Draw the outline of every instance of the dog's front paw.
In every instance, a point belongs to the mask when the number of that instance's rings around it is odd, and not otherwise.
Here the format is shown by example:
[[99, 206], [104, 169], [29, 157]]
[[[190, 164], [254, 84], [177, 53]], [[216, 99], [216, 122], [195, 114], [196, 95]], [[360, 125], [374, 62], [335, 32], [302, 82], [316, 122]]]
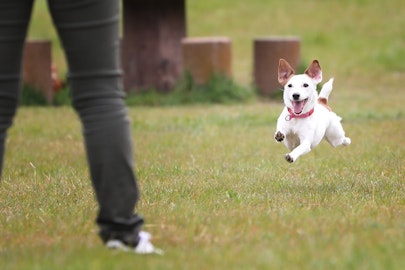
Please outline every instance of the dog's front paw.
[[283, 134], [279, 131], [277, 132], [276, 133], [274, 137], [277, 142], [281, 142], [283, 141], [285, 137], [284, 134]]
[[289, 155], [291, 154], [286, 154], [285, 157], [286, 161], [290, 163], [293, 163], [294, 161], [294, 159]]

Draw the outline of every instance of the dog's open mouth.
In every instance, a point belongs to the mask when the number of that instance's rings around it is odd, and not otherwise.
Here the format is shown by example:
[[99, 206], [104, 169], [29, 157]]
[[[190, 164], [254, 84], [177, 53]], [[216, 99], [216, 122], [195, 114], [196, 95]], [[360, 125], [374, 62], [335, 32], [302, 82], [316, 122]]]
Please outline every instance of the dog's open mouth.
[[291, 101], [291, 102], [293, 106], [293, 110], [294, 114], [298, 115], [301, 114], [308, 100], [308, 98], [306, 98], [306, 99], [298, 101]]

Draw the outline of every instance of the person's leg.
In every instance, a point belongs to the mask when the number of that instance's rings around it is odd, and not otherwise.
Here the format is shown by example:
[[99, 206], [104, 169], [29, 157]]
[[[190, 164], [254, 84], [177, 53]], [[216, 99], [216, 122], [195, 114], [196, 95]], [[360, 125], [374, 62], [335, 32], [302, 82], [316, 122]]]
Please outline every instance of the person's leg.
[[20, 76], [21, 70], [23, 49], [28, 25], [32, 8], [32, 0], [23, 1], [15, 0], [5, 0], [0, 2], [0, 177], [1, 175], [5, 146], [5, 142], [7, 134], [7, 130], [11, 125], [16, 111], [18, 100], [20, 84]]
[[67, 58], [69, 69], [68, 77], [73, 100], [73, 105], [82, 121], [84, 137], [91, 177], [99, 207], [97, 222], [100, 227], [100, 236], [104, 242], [113, 239], [118, 239], [131, 246], [136, 246], [139, 240], [138, 234], [144, 221], [141, 216], [134, 214], [134, 208], [139, 196], [133, 166], [133, 155], [129, 121], [127, 115], [127, 111], [124, 101], [124, 94], [121, 84], [121, 71], [119, 55], [120, 44], [119, 35], [119, 0], [48, 0], [53, 19], [61, 39]]

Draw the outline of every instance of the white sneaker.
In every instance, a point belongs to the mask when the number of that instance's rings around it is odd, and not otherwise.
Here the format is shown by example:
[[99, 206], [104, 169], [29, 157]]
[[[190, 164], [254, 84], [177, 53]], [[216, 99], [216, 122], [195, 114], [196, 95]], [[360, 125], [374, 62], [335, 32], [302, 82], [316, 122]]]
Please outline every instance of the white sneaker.
[[139, 242], [135, 248], [130, 247], [128, 246], [120, 240], [111, 240], [107, 241], [106, 246], [111, 249], [116, 249], [124, 251], [132, 251], [138, 254], [155, 254], [162, 255], [164, 254], [163, 250], [154, 247], [152, 243], [150, 241], [151, 237], [150, 233], [149, 233], [142, 231], [140, 232], [139, 233]]

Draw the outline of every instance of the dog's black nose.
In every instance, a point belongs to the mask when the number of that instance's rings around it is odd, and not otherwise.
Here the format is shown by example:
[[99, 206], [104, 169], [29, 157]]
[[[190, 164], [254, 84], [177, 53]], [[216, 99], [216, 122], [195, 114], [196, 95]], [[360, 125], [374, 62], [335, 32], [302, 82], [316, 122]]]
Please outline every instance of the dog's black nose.
[[300, 96], [300, 94], [293, 94], [292, 96], [294, 100], [299, 100]]

